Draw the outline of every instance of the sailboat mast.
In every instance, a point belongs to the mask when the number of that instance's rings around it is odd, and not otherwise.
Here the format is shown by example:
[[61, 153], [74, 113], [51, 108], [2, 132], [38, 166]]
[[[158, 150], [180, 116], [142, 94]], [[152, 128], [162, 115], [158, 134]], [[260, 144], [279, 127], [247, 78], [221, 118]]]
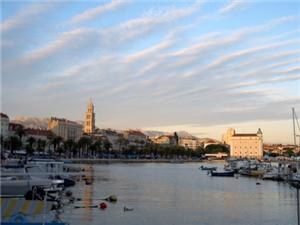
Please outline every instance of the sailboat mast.
[[295, 147], [297, 145], [296, 142], [296, 137], [295, 122], [295, 112], [294, 108], [292, 108], [292, 112], [293, 122], [293, 129], [294, 143]]

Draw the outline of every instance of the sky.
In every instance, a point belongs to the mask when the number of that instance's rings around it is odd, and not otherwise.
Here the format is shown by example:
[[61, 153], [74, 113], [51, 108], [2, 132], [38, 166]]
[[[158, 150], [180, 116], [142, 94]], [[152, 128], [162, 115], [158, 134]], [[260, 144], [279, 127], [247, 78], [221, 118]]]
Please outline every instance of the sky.
[[95, 105], [96, 125], [101, 128], [123, 129], [134, 128], [149, 130], [158, 130], [171, 132], [184, 130], [199, 137], [210, 137], [220, 139], [227, 128], [234, 127], [237, 132], [256, 132], [259, 127], [263, 130], [265, 143], [293, 143], [291, 107], [294, 107], [300, 118], [300, 3], [296, 1], [254, 1], [173, 1], [169, 0], [85, 1], [1, 1], [1, 110], [12, 118], [18, 115], [40, 117], [62, 117], [72, 120], [84, 120], [84, 115], [88, 101], [92, 99]]

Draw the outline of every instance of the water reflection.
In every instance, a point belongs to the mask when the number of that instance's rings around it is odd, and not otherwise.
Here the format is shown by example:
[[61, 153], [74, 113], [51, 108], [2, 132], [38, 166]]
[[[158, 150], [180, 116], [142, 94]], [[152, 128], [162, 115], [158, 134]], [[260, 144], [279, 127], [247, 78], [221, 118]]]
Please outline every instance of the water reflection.
[[91, 222], [93, 218], [92, 215], [92, 208], [89, 207], [93, 204], [92, 198], [93, 200], [93, 191], [94, 173], [93, 166], [86, 166], [84, 167], [85, 173], [85, 182], [83, 198], [82, 202], [84, 207], [84, 212], [83, 216], [81, 220], [85, 222]]
[[[74, 195], [78, 197], [83, 196], [86, 201], [85, 205], [93, 205], [92, 198], [99, 198], [115, 194], [119, 201], [115, 204], [108, 204], [107, 210], [103, 211], [96, 209], [85, 209], [81, 221], [76, 220], [76, 214], [72, 215], [71, 224], [97, 224], [101, 217], [101, 224], [145, 224], [171, 224], [176, 225], [187, 224], [194, 225], [198, 224], [205, 225], [230, 225], [261, 224], [272, 225], [277, 224], [292, 225], [296, 224], [296, 207], [295, 190], [290, 189], [286, 184], [269, 181], [259, 181], [262, 185], [256, 185], [257, 180], [245, 177], [235, 178], [209, 177], [204, 171], [198, 170], [199, 164], [129, 164], [95, 165], [93, 169], [94, 185], [77, 184], [73, 189]], [[135, 211], [124, 212], [124, 206], [131, 206]], [[216, 166], [222, 167], [223, 163]]]

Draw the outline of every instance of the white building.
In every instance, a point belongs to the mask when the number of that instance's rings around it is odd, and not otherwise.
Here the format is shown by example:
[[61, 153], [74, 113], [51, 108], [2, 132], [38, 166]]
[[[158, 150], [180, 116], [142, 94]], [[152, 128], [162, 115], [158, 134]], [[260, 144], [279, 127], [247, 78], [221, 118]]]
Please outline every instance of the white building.
[[85, 115], [85, 119], [84, 132], [87, 133], [94, 133], [95, 131], [95, 119], [94, 106], [91, 100], [90, 100], [88, 104], [87, 111]]
[[147, 141], [147, 136], [140, 131], [138, 130], [126, 130], [123, 132], [123, 136], [127, 141], [128, 139], [128, 145], [131, 146], [141, 147], [145, 146], [148, 140]]
[[223, 135], [222, 139], [223, 143], [224, 143], [230, 146], [230, 157], [247, 158], [262, 158], [263, 156], [263, 136], [262, 132], [259, 128], [257, 132], [258, 133], [236, 133], [234, 129], [232, 128], [231, 128], [227, 130], [227, 132]]
[[3, 138], [7, 138], [9, 135], [9, 118], [6, 114], [2, 113], [0, 113], [1, 123], [1, 134]]
[[150, 138], [150, 139], [153, 143], [165, 145], [176, 145], [176, 140], [174, 136], [172, 135], [160, 135], [162, 136], [158, 136]]
[[187, 138], [179, 138], [178, 144], [181, 146], [183, 146], [183, 147], [191, 149], [196, 150], [196, 149], [199, 145], [197, 139]]
[[129, 139], [127, 140], [130, 141], [135, 142], [133, 141], [140, 142], [146, 142], [147, 140], [146, 135], [141, 132], [142, 131], [136, 130], [125, 130], [123, 133], [125, 139]]
[[76, 141], [78, 141], [82, 136], [83, 125], [77, 123], [73, 121], [68, 120], [54, 117], [51, 117], [51, 118], [48, 123], [48, 130], [52, 130], [51, 131], [58, 136], [61, 136], [64, 140], [68, 140], [70, 139]]

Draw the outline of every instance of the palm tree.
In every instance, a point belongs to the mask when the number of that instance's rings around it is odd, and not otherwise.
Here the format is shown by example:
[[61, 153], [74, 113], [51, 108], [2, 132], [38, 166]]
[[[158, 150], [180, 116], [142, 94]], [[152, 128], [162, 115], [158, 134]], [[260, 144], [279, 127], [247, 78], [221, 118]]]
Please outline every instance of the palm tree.
[[73, 141], [75, 140], [69, 139], [65, 141], [64, 141], [63, 145], [65, 152], [68, 152], [69, 154], [69, 159], [71, 156], [72, 151], [75, 146], [76, 143]]
[[121, 136], [116, 140], [116, 144], [117, 142], [119, 146], [119, 152], [121, 152], [121, 148], [123, 147], [127, 147], [127, 146], [129, 142], [128, 140]]
[[4, 147], [4, 138], [2, 134], [1, 135], [1, 151]]
[[78, 142], [78, 146], [80, 150], [80, 152], [79, 156], [82, 156], [82, 154], [84, 151], [87, 155], [88, 151], [88, 150], [90, 146], [92, 143], [92, 139], [88, 137], [83, 136], [83, 137], [80, 138]]
[[54, 139], [56, 135], [51, 131], [50, 130], [47, 136], [48, 147], [48, 151], [50, 151], [50, 148], [52, 144], [52, 140]]
[[63, 139], [63, 138], [59, 136], [55, 136], [52, 140], [51, 142], [54, 148], [54, 152], [57, 152], [59, 149], [59, 154], [60, 156], [61, 152], [59, 148], [61, 143], [62, 143]]
[[22, 141], [22, 137], [26, 135], [26, 133], [22, 125], [19, 125], [16, 130], [16, 132], [15, 132], [18, 137], [19, 137], [20, 141]]
[[102, 144], [101, 140], [96, 140], [95, 142], [91, 144], [90, 148], [92, 152], [92, 156], [95, 156], [95, 153], [99, 153], [102, 149]]
[[22, 143], [19, 138], [20, 137], [14, 136], [10, 136], [8, 139], [7, 144], [8, 146], [7, 147], [11, 150], [11, 154], [13, 154], [15, 149], [19, 149], [22, 145]]
[[46, 140], [38, 139], [37, 142], [37, 149], [40, 153], [40, 151], [44, 152], [45, 150], [46, 144]]
[[36, 139], [34, 137], [30, 136], [27, 140], [28, 145], [26, 147], [28, 148], [26, 148], [29, 154], [31, 155], [34, 151], [34, 150], [33, 146], [36, 141]]
[[175, 145], [178, 145], [179, 139], [177, 132], [174, 132]]
[[109, 150], [112, 146], [112, 145], [109, 141], [108, 139], [104, 139], [103, 144], [104, 149], [108, 152]]

